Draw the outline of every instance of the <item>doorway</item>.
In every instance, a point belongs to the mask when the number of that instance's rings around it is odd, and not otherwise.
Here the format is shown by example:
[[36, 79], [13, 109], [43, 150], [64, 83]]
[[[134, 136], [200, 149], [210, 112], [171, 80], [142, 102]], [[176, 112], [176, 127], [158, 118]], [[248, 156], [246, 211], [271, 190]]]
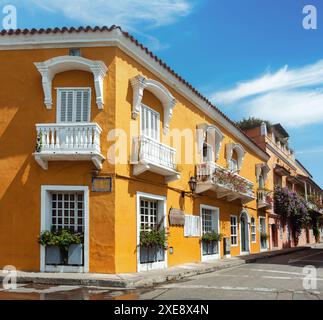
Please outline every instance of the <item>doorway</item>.
[[241, 254], [246, 254], [250, 252], [249, 243], [249, 222], [248, 215], [244, 210], [241, 214], [240, 219], [240, 238], [241, 250]]

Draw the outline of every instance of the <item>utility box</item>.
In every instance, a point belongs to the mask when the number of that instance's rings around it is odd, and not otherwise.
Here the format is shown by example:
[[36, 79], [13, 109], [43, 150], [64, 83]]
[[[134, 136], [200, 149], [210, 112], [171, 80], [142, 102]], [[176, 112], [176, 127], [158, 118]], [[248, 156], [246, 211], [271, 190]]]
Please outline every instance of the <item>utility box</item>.
[[231, 256], [231, 239], [228, 237], [224, 238], [223, 239], [223, 243], [224, 249], [223, 247], [224, 256], [227, 257]]

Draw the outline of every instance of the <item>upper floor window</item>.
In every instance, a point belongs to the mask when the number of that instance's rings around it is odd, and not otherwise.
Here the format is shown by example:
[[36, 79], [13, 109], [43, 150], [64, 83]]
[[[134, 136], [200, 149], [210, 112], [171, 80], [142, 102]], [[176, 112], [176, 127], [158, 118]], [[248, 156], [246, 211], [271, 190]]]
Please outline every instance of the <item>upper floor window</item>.
[[238, 167], [238, 157], [236, 152], [234, 150], [232, 156], [232, 157], [229, 163], [229, 169], [233, 172], [237, 172], [239, 170]]
[[85, 122], [90, 122], [91, 90], [90, 88], [61, 88], [57, 90], [57, 121], [62, 123]]
[[212, 146], [208, 144], [205, 142], [203, 145], [203, 163], [205, 163], [212, 162], [213, 160], [213, 155], [212, 157], [213, 150]]
[[256, 167], [256, 177], [258, 182], [259, 188], [260, 189], [265, 189], [265, 186], [268, 178], [268, 174], [270, 171], [270, 167], [265, 163], [261, 163], [263, 164], [257, 164]]
[[233, 172], [237, 173], [241, 170], [245, 154], [245, 150], [243, 148], [240, 144], [231, 143], [226, 145], [226, 149], [227, 165], [229, 169]]
[[224, 137], [220, 130], [216, 126], [212, 125], [205, 124], [197, 125], [197, 135], [198, 149], [201, 156], [201, 160], [203, 163], [210, 162], [216, 162], [219, 157], [220, 150]]
[[141, 134], [142, 134], [150, 138], [155, 140], [160, 141], [160, 114], [154, 110], [142, 104], [141, 109]]

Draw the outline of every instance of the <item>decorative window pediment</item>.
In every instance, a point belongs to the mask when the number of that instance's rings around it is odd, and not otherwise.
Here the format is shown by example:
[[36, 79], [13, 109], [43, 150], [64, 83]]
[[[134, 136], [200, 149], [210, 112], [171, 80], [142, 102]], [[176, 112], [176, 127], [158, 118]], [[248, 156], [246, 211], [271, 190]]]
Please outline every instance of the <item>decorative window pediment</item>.
[[164, 110], [164, 132], [166, 135], [169, 131], [170, 125], [170, 121], [172, 117], [174, 108], [177, 102], [167, 88], [157, 81], [151, 79], [147, 79], [140, 75], [139, 75], [132, 79], [131, 78], [131, 83], [133, 90], [133, 98], [132, 117], [135, 121], [140, 113], [140, 110], [144, 92], [145, 89], [149, 91], [155, 95], [162, 103]]
[[205, 145], [211, 146], [214, 153], [214, 161], [217, 161], [219, 157], [220, 151], [224, 137], [222, 133], [216, 126], [207, 124], [202, 124], [197, 127], [198, 131], [197, 132], [197, 140], [198, 148], [199, 152], [203, 154], [203, 150]]
[[48, 60], [44, 62], [35, 63], [35, 65], [42, 77], [42, 83], [45, 97], [44, 102], [48, 110], [52, 108], [52, 82], [56, 74], [72, 70], [79, 70], [93, 73], [96, 95], [96, 102], [99, 109], [103, 109], [104, 103], [104, 92], [103, 87], [104, 79], [108, 70], [108, 69], [104, 62], [100, 61], [95, 61], [76, 56], [60, 56]]
[[240, 144], [231, 143], [226, 145], [226, 155], [228, 167], [229, 169], [231, 166], [231, 162], [233, 158], [233, 153], [236, 152], [237, 156], [237, 168], [239, 172], [241, 170], [245, 154], [245, 150], [244, 149]]
[[270, 172], [270, 168], [266, 163], [256, 164], [256, 178], [258, 183], [259, 183], [261, 176], [263, 179], [264, 184], [265, 184], [268, 178], [268, 173]]

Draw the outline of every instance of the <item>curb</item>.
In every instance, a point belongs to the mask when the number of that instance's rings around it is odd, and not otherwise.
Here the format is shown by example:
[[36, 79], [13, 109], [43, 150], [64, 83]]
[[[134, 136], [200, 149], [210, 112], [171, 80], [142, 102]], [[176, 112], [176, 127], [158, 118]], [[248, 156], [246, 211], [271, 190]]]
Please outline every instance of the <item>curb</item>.
[[[124, 279], [116, 280], [95, 278], [91, 279], [70, 278], [56, 277], [43, 277], [19, 275], [17, 277], [17, 283], [22, 284], [64, 285], [71, 286], [92, 286], [105, 287], [129, 289], [133, 289], [144, 288], [168, 282], [176, 281], [195, 276], [209, 273], [242, 265], [246, 263], [244, 260], [237, 260], [221, 265], [212, 266], [194, 270], [183, 270], [176, 272], [176, 271], [159, 275], [138, 276], [138, 279]], [[0, 282], [6, 277], [0, 273]]]
[[[57, 275], [54, 277], [39, 277], [35, 272], [35, 276], [23, 275], [17, 275], [17, 283], [22, 284], [33, 284], [56, 285], [79, 286], [92, 286], [116, 288], [130, 289], [145, 288], [168, 282], [179, 281], [191, 277], [210, 273], [243, 265], [245, 264], [254, 263], [260, 260], [271, 258], [276, 256], [287, 255], [295, 252], [312, 249], [310, 247], [298, 247], [289, 249], [262, 253], [261, 256], [250, 257], [245, 259], [238, 259], [231, 261], [225, 261], [221, 264], [207, 266], [203, 265], [203, 267], [193, 270], [184, 270], [174, 271], [170, 270], [167, 272], [160, 274], [153, 274], [139, 275], [134, 279], [111, 279], [95, 278], [95, 274], [93, 278], [60, 277]], [[6, 275], [0, 274], [0, 282], [4, 279]]]

